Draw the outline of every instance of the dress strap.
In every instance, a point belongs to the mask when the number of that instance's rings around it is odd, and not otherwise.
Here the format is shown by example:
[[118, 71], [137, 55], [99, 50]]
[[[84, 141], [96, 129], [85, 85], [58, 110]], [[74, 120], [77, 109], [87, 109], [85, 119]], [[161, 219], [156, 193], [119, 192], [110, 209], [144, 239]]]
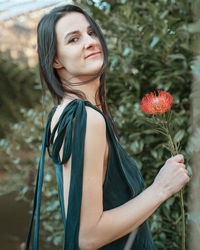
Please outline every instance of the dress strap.
[[[86, 116], [87, 114], [83, 100], [75, 99], [66, 106], [52, 132], [50, 130], [50, 123], [54, 110], [52, 109], [48, 116], [43, 138], [40, 158], [34, 195], [32, 215], [28, 235], [26, 242], [26, 250], [29, 250], [32, 230], [35, 213], [36, 213], [32, 250], [39, 250], [39, 232], [40, 210], [42, 188], [44, 172], [44, 164], [46, 149], [47, 148], [49, 155], [56, 164], [60, 165], [66, 162], [72, 153], [72, 162], [70, 186], [68, 213], [67, 220], [64, 225], [65, 231], [64, 250], [73, 250], [78, 249], [78, 238], [79, 232], [80, 214], [82, 195], [83, 164], [84, 160], [84, 150], [86, 126]], [[64, 140], [64, 145], [63, 156], [60, 160], [59, 153]], [[73, 142], [72, 140], [73, 120], [74, 118], [74, 125]], [[54, 142], [54, 137], [57, 130], [57, 136]]]
[[[66, 138], [64, 146], [63, 157], [62, 162], [64, 162], [64, 157], [68, 156], [72, 153], [71, 171], [70, 186], [68, 202], [67, 218], [65, 226], [64, 245], [64, 250], [74, 250], [79, 249], [78, 242], [79, 232], [80, 216], [82, 196], [83, 171], [84, 157], [85, 134], [86, 130], [86, 117], [87, 113], [83, 101], [78, 101], [78, 105], [76, 102], [74, 109], [70, 109], [73, 111], [73, 115], [71, 118], [71, 122], [68, 122], [66, 126], [66, 134], [70, 138]], [[72, 118], [74, 118], [74, 125], [73, 142], [72, 140]]]
[[43, 181], [44, 173], [44, 164], [46, 149], [47, 143], [47, 139], [50, 127], [50, 118], [51, 118], [54, 111], [54, 107], [49, 114], [47, 119], [47, 123], [46, 124], [43, 138], [42, 145], [41, 153], [38, 168], [37, 177], [34, 195], [33, 206], [31, 221], [30, 223], [29, 230], [26, 242], [26, 250], [29, 250], [30, 243], [32, 230], [34, 217], [36, 211], [36, 216], [33, 241], [32, 248], [32, 250], [38, 250], [39, 236], [40, 209], [41, 197]]

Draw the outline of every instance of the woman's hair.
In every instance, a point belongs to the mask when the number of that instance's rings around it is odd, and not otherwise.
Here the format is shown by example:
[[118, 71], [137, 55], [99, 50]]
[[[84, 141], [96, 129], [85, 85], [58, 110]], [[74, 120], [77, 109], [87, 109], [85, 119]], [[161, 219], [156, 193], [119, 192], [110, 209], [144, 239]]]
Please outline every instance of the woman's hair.
[[[82, 9], [75, 5], [68, 4], [66, 5], [60, 6], [53, 9], [48, 13], [43, 16], [39, 22], [37, 28], [37, 45], [39, 64], [39, 70], [43, 93], [43, 97], [45, 94], [45, 84], [50, 92], [53, 98], [54, 104], [60, 104], [63, 96], [69, 94], [73, 94], [83, 100], [87, 100], [85, 94], [80, 90], [75, 90], [69, 87], [71, 85], [75, 85], [86, 84], [100, 76], [100, 83], [96, 93], [95, 94], [95, 100], [97, 95], [99, 92], [99, 98], [102, 109], [104, 113], [110, 120], [116, 135], [119, 141], [119, 137], [112, 116], [111, 112], [106, 102], [105, 85], [105, 72], [107, 64], [108, 56], [108, 51], [105, 39], [101, 30], [94, 20]], [[56, 70], [53, 67], [53, 62], [57, 52], [57, 44], [55, 26], [56, 22], [62, 17], [71, 12], [78, 12], [84, 15], [87, 20], [91, 26], [98, 38], [102, 46], [104, 57], [104, 61], [102, 66], [99, 72], [95, 76], [88, 80], [76, 83], [71, 83], [67, 81], [68, 84], [63, 85]]]

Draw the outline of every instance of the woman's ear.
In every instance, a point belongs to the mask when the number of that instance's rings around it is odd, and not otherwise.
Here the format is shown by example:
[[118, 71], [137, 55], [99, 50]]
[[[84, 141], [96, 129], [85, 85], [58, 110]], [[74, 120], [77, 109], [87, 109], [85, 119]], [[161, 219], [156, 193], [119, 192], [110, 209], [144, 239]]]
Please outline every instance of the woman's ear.
[[53, 68], [59, 69], [63, 67], [62, 65], [59, 61], [57, 57], [55, 57], [53, 63]]

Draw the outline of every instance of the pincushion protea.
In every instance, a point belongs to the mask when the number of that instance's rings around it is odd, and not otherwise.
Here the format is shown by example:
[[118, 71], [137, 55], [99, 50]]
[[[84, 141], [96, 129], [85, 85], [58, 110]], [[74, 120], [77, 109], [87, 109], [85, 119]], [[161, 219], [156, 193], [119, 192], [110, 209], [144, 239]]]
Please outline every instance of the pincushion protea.
[[167, 91], [158, 90], [158, 96], [156, 96], [156, 92], [155, 91], [145, 95], [142, 99], [141, 103], [140, 108], [148, 114], [162, 114], [168, 111], [171, 107], [173, 102], [173, 98], [170, 93], [166, 92]]

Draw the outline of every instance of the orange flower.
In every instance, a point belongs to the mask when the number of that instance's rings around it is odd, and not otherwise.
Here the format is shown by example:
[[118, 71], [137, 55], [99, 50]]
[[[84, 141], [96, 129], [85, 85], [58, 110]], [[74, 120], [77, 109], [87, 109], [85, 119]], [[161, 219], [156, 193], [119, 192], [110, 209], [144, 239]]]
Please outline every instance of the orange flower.
[[142, 99], [141, 103], [140, 108], [148, 114], [162, 114], [168, 111], [171, 107], [173, 102], [173, 98], [170, 93], [167, 92], [162, 90], [158, 90], [158, 95], [157, 97], [155, 91], [145, 95]]

